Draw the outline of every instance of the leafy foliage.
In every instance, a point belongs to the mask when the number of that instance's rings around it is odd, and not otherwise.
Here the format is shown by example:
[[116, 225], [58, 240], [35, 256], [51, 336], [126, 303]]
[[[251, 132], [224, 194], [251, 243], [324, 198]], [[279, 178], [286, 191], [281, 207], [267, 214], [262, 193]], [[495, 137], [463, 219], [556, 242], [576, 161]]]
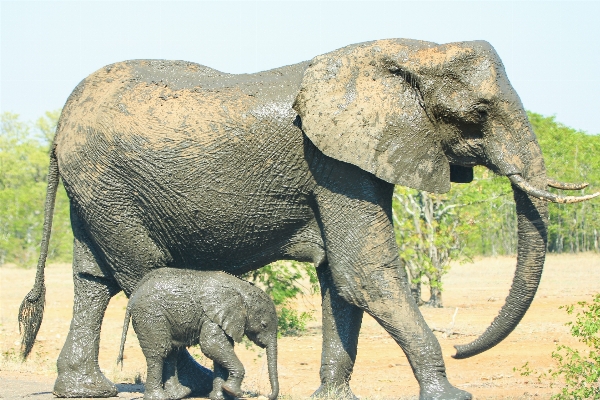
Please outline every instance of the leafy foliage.
[[[464, 185], [464, 194], [458, 197], [473, 218], [474, 222], [464, 244], [473, 254], [488, 255], [497, 255], [512, 254], [516, 252], [517, 239], [516, 216], [510, 183], [506, 177], [497, 176], [483, 167], [476, 167], [475, 172], [475, 181], [469, 185]], [[580, 193], [591, 193], [600, 189], [600, 135], [592, 136], [565, 126], [555, 121], [555, 117], [546, 117], [529, 112], [529, 118], [543, 152], [548, 176], [561, 181], [578, 183], [584, 181], [590, 183], [590, 188]], [[549, 203], [548, 251], [558, 253], [567, 252], [600, 251], [600, 203], [596, 200], [572, 204]], [[557, 193], [564, 192], [550, 188], [549, 190]]]
[[[274, 302], [278, 313], [278, 334], [282, 336], [296, 336], [306, 332], [306, 323], [313, 319], [312, 313], [308, 312], [300, 312], [290, 307], [290, 302], [299, 295], [308, 291], [314, 293], [318, 292], [318, 287], [316, 271], [312, 264], [293, 261], [277, 261], [262, 268], [246, 273], [242, 277], [256, 284], [260, 287], [264, 289], [266, 293], [270, 295]], [[305, 286], [301, 283], [308, 281], [308, 286]]]
[[[575, 305], [561, 306], [570, 315], [577, 311], [575, 321], [567, 322], [572, 336], [585, 345], [587, 349], [583, 351], [564, 345], [557, 345], [556, 350], [551, 353], [557, 367], [537, 375], [538, 382], [550, 378], [555, 382], [562, 381], [561, 389], [559, 393], [552, 396], [553, 399], [568, 400], [600, 399], [600, 292], [593, 297], [591, 304], [582, 300]], [[514, 368], [524, 376], [528, 376], [533, 373], [528, 362], [520, 368]]]
[[[401, 187], [396, 187], [393, 204], [395, 231], [399, 249], [399, 255], [408, 273], [413, 294], [421, 304], [421, 284], [428, 284], [430, 288], [430, 305], [441, 305], [442, 276], [448, 271], [451, 260], [468, 260], [472, 255], [497, 256], [517, 253], [517, 225], [515, 207], [511, 185], [508, 178], [496, 175], [485, 167], [474, 167], [474, 182], [467, 184], [453, 184], [450, 192], [444, 195], [435, 195]], [[548, 176], [566, 182], [589, 181], [591, 189], [585, 189], [586, 194], [596, 191], [600, 188], [600, 136], [591, 136], [556, 122], [554, 117], [546, 117], [529, 112], [529, 118], [545, 157]], [[574, 204], [549, 204], [548, 251], [559, 253], [563, 252], [600, 251], [600, 201], [592, 201]]]
[[299, 336], [306, 332], [308, 322], [314, 319], [312, 313], [308, 312], [303, 312], [299, 313], [296, 309], [285, 307], [281, 307], [278, 311], [278, 336]]
[[425, 276], [430, 290], [430, 299], [427, 304], [434, 307], [442, 307], [442, 276], [448, 272], [451, 261], [465, 258], [463, 242], [468, 228], [469, 221], [463, 221], [457, 213], [457, 198], [461, 192], [456, 189], [445, 195], [437, 195], [397, 186], [394, 194], [393, 215], [396, 238], [399, 248], [399, 256], [406, 268], [411, 286], [411, 290], [417, 304], [422, 304], [421, 293], [421, 285]]
[[[60, 111], [48, 112], [33, 126], [20, 122], [17, 114], [5, 113], [1, 114], [0, 137], [0, 265], [6, 262], [14, 262], [21, 265], [33, 266], [37, 260], [43, 224], [43, 208], [46, 191], [47, 174], [49, 162], [48, 153]], [[57, 196], [56, 208], [49, 251], [49, 259], [55, 261], [68, 261], [71, 257], [73, 239], [70, 227], [68, 198], [61, 185]]]
[[[545, 117], [530, 112], [529, 116], [543, 151], [549, 176], [565, 181], [578, 182], [584, 181], [589, 183], [592, 190], [586, 189], [587, 194], [600, 189], [600, 135], [592, 136], [565, 126], [555, 121], [554, 117]], [[565, 252], [600, 251], [600, 202], [594, 200], [575, 204], [554, 204], [550, 206], [549, 245], [549, 251], [560, 253]]]

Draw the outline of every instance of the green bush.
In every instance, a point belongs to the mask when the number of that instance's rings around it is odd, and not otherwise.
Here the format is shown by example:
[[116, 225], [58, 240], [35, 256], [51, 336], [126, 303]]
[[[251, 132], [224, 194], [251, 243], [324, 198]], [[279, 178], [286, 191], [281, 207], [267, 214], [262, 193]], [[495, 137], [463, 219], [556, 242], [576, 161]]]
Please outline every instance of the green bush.
[[307, 331], [306, 324], [314, 318], [312, 312], [304, 312], [300, 313], [293, 309], [285, 307], [278, 308], [278, 336], [299, 336]]
[[[570, 315], [577, 311], [575, 321], [566, 323], [570, 328], [571, 335], [587, 346], [587, 350], [581, 351], [565, 345], [557, 345], [556, 350], [551, 353], [557, 367], [537, 375], [538, 381], [549, 379], [553, 381], [550, 385], [559, 380], [562, 387], [559, 393], [552, 396], [553, 399], [568, 400], [600, 399], [600, 292], [593, 297], [591, 304], [583, 300], [575, 305], [561, 306]], [[529, 376], [533, 372], [527, 363], [520, 368], [514, 368], [524, 376]]]
[[[306, 323], [313, 319], [312, 313], [306, 312], [301, 313], [289, 307], [289, 302], [304, 292], [317, 293], [319, 288], [315, 269], [312, 264], [293, 261], [278, 261], [257, 270], [246, 273], [242, 277], [256, 284], [263, 289], [270, 295], [274, 302], [278, 313], [278, 332], [280, 336], [296, 336], [300, 335], [306, 331]], [[308, 286], [303, 286], [302, 282], [308, 281]]]
[[[34, 267], [37, 260], [42, 233], [49, 158], [48, 154], [60, 112], [61, 111], [48, 112], [34, 124], [20, 122], [18, 115], [10, 113], [2, 113], [0, 124], [0, 265], [6, 262], [14, 263], [26, 267]], [[61, 184], [57, 194], [53, 226], [48, 256], [50, 261], [70, 261], [72, 257], [72, 246], [73, 238], [70, 226], [68, 197]]]

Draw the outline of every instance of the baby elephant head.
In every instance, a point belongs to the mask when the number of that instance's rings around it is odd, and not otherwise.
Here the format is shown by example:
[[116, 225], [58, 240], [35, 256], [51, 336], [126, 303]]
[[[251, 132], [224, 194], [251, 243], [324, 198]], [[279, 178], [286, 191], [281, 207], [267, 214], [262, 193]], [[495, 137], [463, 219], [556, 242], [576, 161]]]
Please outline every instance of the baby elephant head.
[[270, 382], [272, 391], [268, 399], [273, 400], [277, 398], [279, 389], [277, 367], [277, 330], [278, 320], [274, 304], [270, 297], [263, 291], [251, 283], [233, 277], [212, 293], [208, 292], [200, 302], [205, 313], [212, 321], [220, 326], [227, 335], [237, 342], [241, 342], [244, 334], [253, 342], [260, 347], [266, 349]]

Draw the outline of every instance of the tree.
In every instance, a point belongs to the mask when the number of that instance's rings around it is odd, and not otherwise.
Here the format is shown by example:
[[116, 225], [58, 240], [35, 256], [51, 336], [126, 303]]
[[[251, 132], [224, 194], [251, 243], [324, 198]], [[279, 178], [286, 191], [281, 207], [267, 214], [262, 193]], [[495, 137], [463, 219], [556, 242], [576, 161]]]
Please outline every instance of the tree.
[[[44, 205], [49, 158], [48, 153], [60, 111], [47, 112], [34, 126], [20, 121], [17, 114], [5, 113], [1, 114], [0, 135], [0, 264], [7, 262], [14, 262], [21, 265], [32, 266], [38, 258], [44, 213]], [[49, 259], [65, 261], [71, 259], [72, 235], [70, 228], [68, 200], [63, 187], [58, 193], [53, 228], [53, 237], [49, 250]]]
[[[305, 292], [317, 293], [319, 290], [315, 268], [312, 264], [294, 261], [277, 261], [257, 270], [254, 270], [242, 275], [242, 278], [246, 279], [260, 286], [273, 300], [278, 313], [278, 334], [282, 336], [296, 336], [306, 331], [306, 324], [313, 318], [311, 312], [305, 312], [299, 313], [294, 309], [290, 307], [290, 301]], [[308, 287], [303, 286], [302, 282], [308, 279]]]
[[[435, 195], [410, 189], [397, 187], [394, 196], [393, 215], [400, 258], [408, 273], [412, 292], [419, 304], [424, 303], [421, 299], [421, 285], [426, 282], [430, 287], [430, 306], [441, 306], [442, 277], [448, 270], [451, 261], [473, 254], [490, 256], [516, 254], [517, 240], [517, 225], [513, 193], [509, 180], [505, 177], [496, 175], [484, 167], [474, 167], [474, 182], [466, 185], [454, 185], [447, 195]], [[564, 181], [579, 182], [583, 180], [589, 182], [593, 190], [598, 190], [600, 180], [600, 136], [591, 136], [560, 124], [552, 117], [546, 117], [533, 113], [529, 113], [530, 120], [544, 154], [548, 176]], [[561, 252], [600, 251], [600, 201], [592, 201], [574, 204], [549, 204], [548, 248], [550, 252]]]
[[[579, 182], [584, 181], [588, 182], [593, 190], [598, 190], [600, 183], [600, 135], [588, 135], [583, 132], [567, 127], [556, 121], [554, 117], [546, 117], [533, 113], [529, 113], [529, 117], [545, 156], [548, 175], [563, 181]], [[549, 208], [549, 251], [560, 253], [565, 252], [600, 251], [600, 203], [596, 200], [576, 204], [554, 205]]]
[[[397, 186], [394, 193], [393, 216], [400, 259], [407, 271], [412, 294], [418, 305], [425, 304], [432, 307], [443, 307], [442, 294], [442, 276], [448, 272], [451, 261], [465, 257], [463, 250], [463, 241], [471, 219], [463, 220], [457, 212], [458, 198], [462, 192], [456, 187], [447, 195], [436, 195], [423, 191], [418, 191]], [[430, 289], [430, 298], [428, 302], [424, 303], [421, 296], [421, 285], [423, 281], [423, 277], [427, 277], [427, 283]]]

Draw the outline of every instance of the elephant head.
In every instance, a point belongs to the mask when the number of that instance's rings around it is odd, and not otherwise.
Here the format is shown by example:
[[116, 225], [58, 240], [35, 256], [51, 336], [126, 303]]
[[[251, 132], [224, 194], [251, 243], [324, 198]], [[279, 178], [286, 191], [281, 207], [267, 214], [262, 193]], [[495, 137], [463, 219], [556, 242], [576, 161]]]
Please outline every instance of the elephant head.
[[470, 357], [491, 348], [504, 339], [517, 325], [530, 305], [538, 286], [545, 257], [547, 234], [547, 202], [574, 202], [588, 199], [600, 194], [578, 197], [554, 195], [546, 190], [547, 185], [563, 189], [579, 189], [585, 186], [560, 183], [547, 178], [542, 154], [520, 99], [510, 84], [501, 61], [492, 46], [483, 41], [452, 43], [443, 45], [413, 40], [380, 40], [346, 47], [314, 58], [305, 72], [299, 93], [293, 106], [300, 116], [302, 129], [309, 139], [327, 156], [355, 165], [388, 182], [430, 192], [443, 193], [450, 189], [450, 182], [469, 182], [472, 178], [472, 166], [482, 165], [510, 179], [513, 188], [518, 218], [518, 258], [516, 271], [510, 293], [499, 314], [486, 331], [472, 343], [457, 347], [456, 358]]
[[238, 343], [242, 340], [244, 334], [254, 343], [260, 347], [266, 349], [269, 376], [271, 387], [271, 393], [268, 399], [273, 400], [277, 398], [279, 390], [277, 367], [277, 334], [278, 320], [274, 303], [266, 293], [251, 283], [236, 278], [230, 282], [214, 287], [201, 295], [200, 304], [207, 317], [222, 328], [225, 333]]

